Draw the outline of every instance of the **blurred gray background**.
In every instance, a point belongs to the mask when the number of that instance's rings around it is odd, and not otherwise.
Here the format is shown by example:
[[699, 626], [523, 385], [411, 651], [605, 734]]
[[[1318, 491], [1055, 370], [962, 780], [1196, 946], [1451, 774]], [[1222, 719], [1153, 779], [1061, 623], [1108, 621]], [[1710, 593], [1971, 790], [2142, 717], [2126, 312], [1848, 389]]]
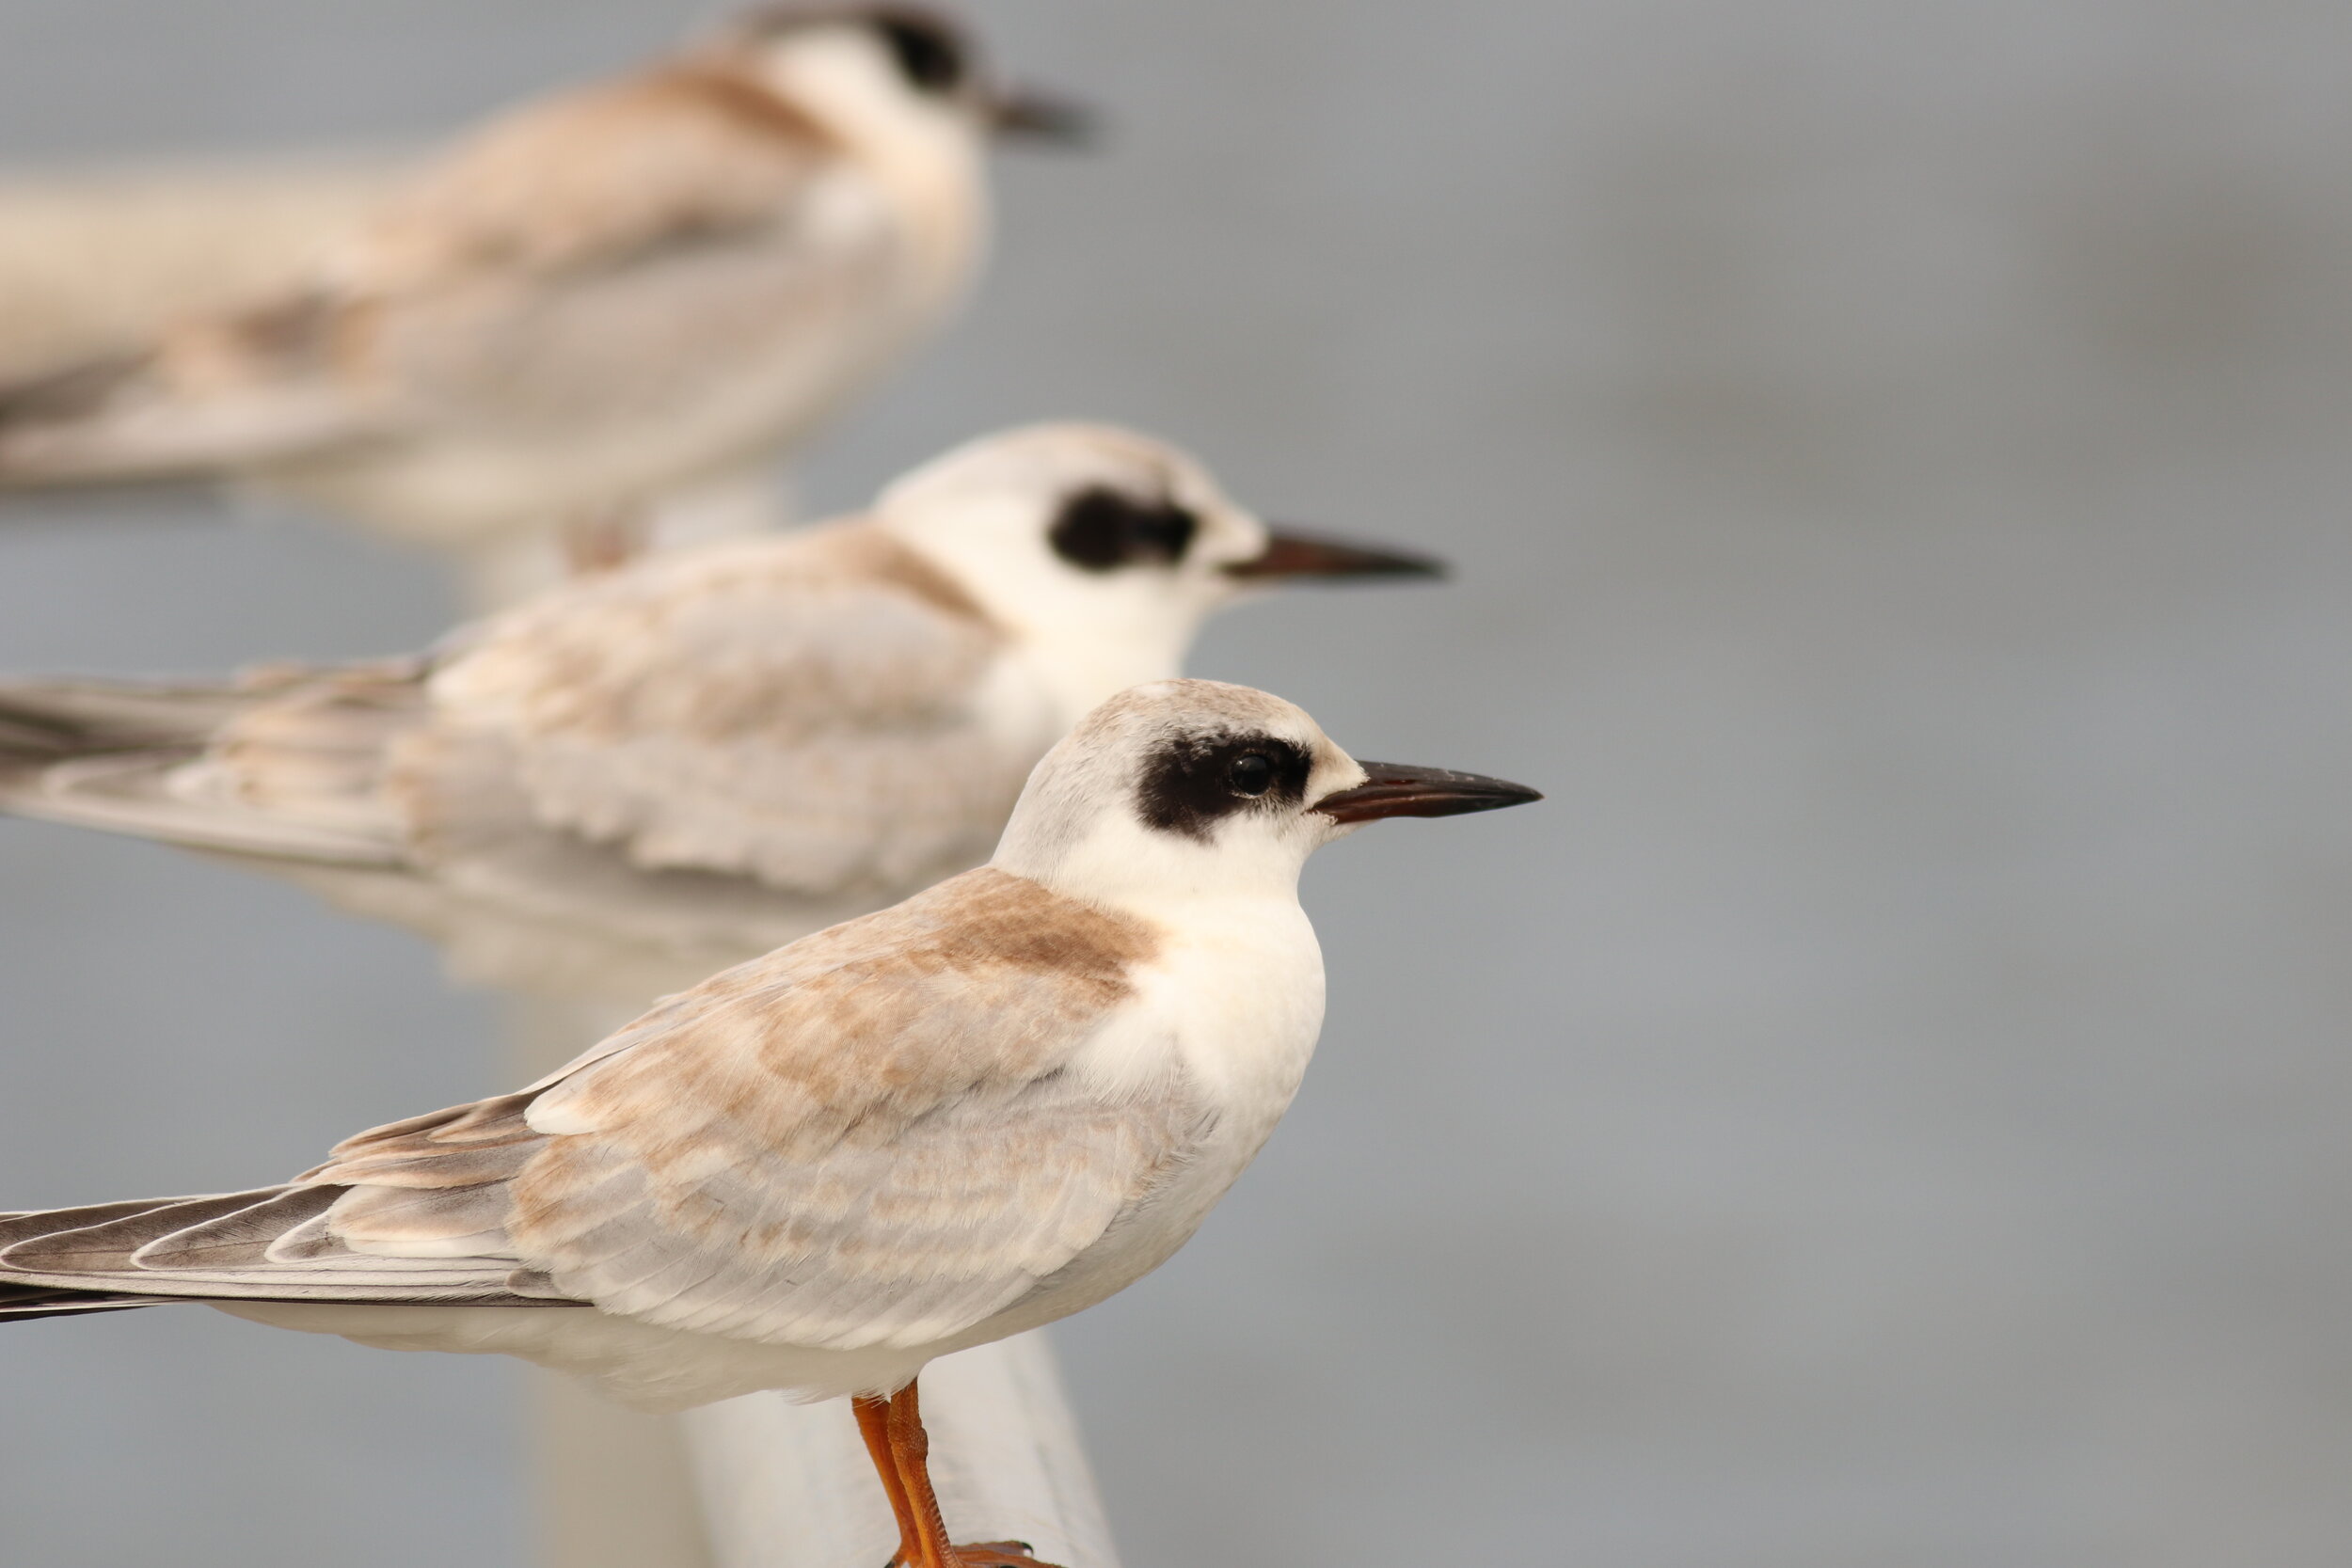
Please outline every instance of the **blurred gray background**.
[[[1344, 0], [996, 0], [978, 8], [1005, 60], [1116, 112], [1100, 157], [1004, 162], [999, 260], [965, 325], [826, 444], [802, 492], [825, 511], [956, 437], [1041, 414], [1110, 415], [1191, 443], [1263, 510], [1444, 548], [1463, 568], [1451, 590], [1282, 600], [1214, 626], [1196, 668], [1293, 696], [1359, 753], [1500, 771], [1551, 792], [1534, 811], [1366, 834], [1321, 859], [1306, 889], [1331, 963], [1331, 1020], [1301, 1101], [1258, 1168], [1169, 1268], [1059, 1333], [1131, 1565], [1534, 1562], [1641, 1568], [2338, 1568], [2352, 1558], [2352, 10], [2300, 3]], [[448, 990], [424, 947], [254, 879], [150, 847], [0, 822], [0, 1206], [27, 1207], [278, 1180], [354, 1128], [500, 1087], [490, 1004]], [[517, 1565], [527, 1555], [511, 1370], [261, 1331], [193, 1309], [13, 1328], [0, 1346], [0, 1558], [26, 1568]], [[627, 63], [699, 13], [618, 0], [0, 0], [0, 159], [414, 140], [532, 89]], [[437, 569], [351, 536], [214, 502], [0, 512], [0, 669], [156, 671], [407, 648], [454, 613]]]

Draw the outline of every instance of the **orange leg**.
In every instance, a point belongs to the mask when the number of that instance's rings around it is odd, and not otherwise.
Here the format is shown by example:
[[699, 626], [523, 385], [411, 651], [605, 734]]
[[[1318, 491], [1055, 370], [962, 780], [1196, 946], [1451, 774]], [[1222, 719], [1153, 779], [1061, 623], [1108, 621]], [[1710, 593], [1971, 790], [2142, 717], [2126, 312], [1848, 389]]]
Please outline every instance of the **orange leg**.
[[851, 1399], [853, 1412], [871, 1459], [882, 1481], [899, 1530], [900, 1541], [898, 1552], [890, 1560], [890, 1568], [909, 1568], [920, 1560], [920, 1545], [916, 1519], [891, 1449], [887, 1430], [890, 1402], [887, 1399], [858, 1396]]
[[887, 1400], [860, 1398], [852, 1401], [856, 1417], [898, 1522], [902, 1542], [891, 1568], [1055, 1568], [1030, 1556], [1025, 1542], [995, 1542], [957, 1546], [950, 1542], [928, 1472], [928, 1436], [922, 1425], [915, 1384], [912, 1382]]

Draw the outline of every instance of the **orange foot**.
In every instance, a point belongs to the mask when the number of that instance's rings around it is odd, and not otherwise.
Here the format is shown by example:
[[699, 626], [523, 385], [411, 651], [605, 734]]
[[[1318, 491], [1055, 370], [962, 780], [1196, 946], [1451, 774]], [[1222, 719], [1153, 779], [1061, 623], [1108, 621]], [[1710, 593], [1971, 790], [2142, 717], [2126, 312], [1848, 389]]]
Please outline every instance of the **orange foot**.
[[1001, 1541], [953, 1546], [961, 1568], [1057, 1568], [1033, 1557], [1029, 1543], [1017, 1541]]
[[[1018, 1541], [1002, 1541], [955, 1545], [951, 1547], [958, 1568], [1058, 1568], [1030, 1555], [1030, 1544]], [[895, 1556], [885, 1568], [909, 1568], [904, 1556]]]

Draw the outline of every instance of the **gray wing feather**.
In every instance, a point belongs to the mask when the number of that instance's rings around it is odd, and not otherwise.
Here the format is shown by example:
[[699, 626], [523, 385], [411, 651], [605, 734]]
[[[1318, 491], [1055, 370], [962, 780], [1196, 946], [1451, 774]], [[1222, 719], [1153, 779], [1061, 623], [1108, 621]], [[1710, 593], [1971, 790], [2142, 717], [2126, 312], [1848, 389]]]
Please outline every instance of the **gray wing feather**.
[[[519, 1251], [564, 1292], [657, 1324], [826, 1349], [927, 1344], [987, 1319], [1055, 1275], [1154, 1195], [1209, 1129], [1204, 1104], [1183, 1076], [1110, 1098], [1069, 1069], [1073, 1056], [1126, 995], [1125, 965], [1140, 955], [1138, 932], [997, 871], [961, 876], [887, 912], [815, 936], [670, 1002], [541, 1087], [526, 1120], [558, 1136], [516, 1176], [509, 1228]], [[992, 947], [998, 941], [1055, 954], [1045, 964]]]
[[394, 866], [405, 861], [400, 820], [380, 790], [390, 739], [422, 718], [421, 666], [405, 663], [261, 676], [210, 686], [86, 681], [14, 683], [0, 687], [0, 810], [207, 849], [358, 865]]
[[54, 681], [0, 685], [0, 809], [209, 849], [349, 867], [405, 869], [492, 904], [594, 911], [601, 895], [628, 903], [645, 893], [614, 878], [676, 871], [744, 879], [783, 894], [821, 896], [908, 886], [981, 858], [1055, 728], [1042, 698], [1027, 722], [982, 701], [1003, 636], [907, 550], [868, 525], [848, 525], [693, 552], [548, 594], [421, 658], [329, 670], [282, 671], [215, 686]]
[[282, 1240], [313, 1232], [344, 1190], [331, 1185], [296, 1185], [203, 1197], [166, 1199], [22, 1214], [0, 1223], [0, 1289], [87, 1292], [112, 1302], [127, 1297], [383, 1303], [570, 1305], [543, 1295], [525, 1295], [509, 1287], [514, 1263], [494, 1258], [411, 1258], [364, 1254], [340, 1244], [279, 1248]]
[[1075, 1053], [1130, 993], [1127, 969], [1152, 947], [1150, 930], [994, 870], [960, 877], [896, 908], [820, 933], [676, 996], [531, 1089], [391, 1124], [350, 1139], [294, 1184], [254, 1192], [30, 1214], [0, 1220], [0, 1286], [218, 1299], [537, 1305], [581, 1302], [658, 1325], [818, 1349], [926, 1345], [981, 1323], [1039, 1287], [1151, 1201], [1207, 1132], [1213, 1119], [1184, 1076], [1111, 1096], [1071, 1069]]
[[[878, 214], [857, 223], [819, 172], [825, 157], [803, 128], [744, 112], [755, 101], [723, 74], [672, 69], [531, 104], [489, 126], [390, 198], [319, 262], [258, 308], [184, 322], [147, 352], [73, 366], [0, 390], [0, 483], [91, 483], [247, 470], [357, 455], [362, 462], [420, 438], [575, 440], [597, 423], [622, 431], [683, 401], [724, 392], [747, 361], [761, 366], [884, 289], [900, 244]], [[747, 458], [779, 435], [754, 418], [740, 438]], [[843, 355], [871, 354], [871, 345], [843, 342]]]
[[[885, 572], [912, 573], [906, 551], [867, 525], [849, 524], [793, 537], [714, 546], [573, 587], [502, 617], [433, 679], [438, 727], [405, 776], [421, 831], [449, 865], [512, 839], [517, 795], [530, 820], [612, 847], [640, 870], [689, 869], [749, 877], [787, 892], [823, 895], [856, 887], [898, 887], [985, 853], [1036, 757], [1054, 737], [1050, 715], [1039, 714], [1033, 735], [1008, 733], [978, 706], [1003, 637], [978, 614], [935, 598]], [[507, 782], [508, 796], [452, 785], [486, 773]]]
[[[0, 387], [0, 483], [13, 486], [129, 483], [188, 478], [268, 465], [362, 439], [385, 428], [385, 410], [338, 391], [312, 353], [288, 357], [278, 324], [317, 308], [300, 296], [270, 310], [195, 325], [155, 351], [73, 365]], [[224, 356], [243, 362], [239, 371], [224, 381], [207, 371]]]

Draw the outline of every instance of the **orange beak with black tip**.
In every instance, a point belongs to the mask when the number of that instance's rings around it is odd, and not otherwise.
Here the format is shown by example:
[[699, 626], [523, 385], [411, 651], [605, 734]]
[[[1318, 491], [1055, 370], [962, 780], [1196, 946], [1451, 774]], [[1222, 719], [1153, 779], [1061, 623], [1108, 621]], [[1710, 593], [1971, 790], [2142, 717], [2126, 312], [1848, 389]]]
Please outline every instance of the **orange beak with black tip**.
[[1225, 565], [1227, 575], [1246, 580], [1275, 579], [1337, 580], [1370, 578], [1441, 578], [1448, 574], [1444, 562], [1418, 552], [1366, 546], [1314, 533], [1279, 529], [1270, 531], [1265, 547], [1259, 555]]
[[1542, 800], [1540, 792], [1520, 784], [1477, 774], [1414, 766], [1359, 761], [1369, 776], [1364, 784], [1326, 796], [1311, 809], [1343, 824], [1354, 824], [1395, 816], [1444, 816], [1502, 809]]

